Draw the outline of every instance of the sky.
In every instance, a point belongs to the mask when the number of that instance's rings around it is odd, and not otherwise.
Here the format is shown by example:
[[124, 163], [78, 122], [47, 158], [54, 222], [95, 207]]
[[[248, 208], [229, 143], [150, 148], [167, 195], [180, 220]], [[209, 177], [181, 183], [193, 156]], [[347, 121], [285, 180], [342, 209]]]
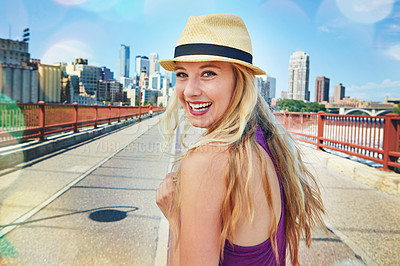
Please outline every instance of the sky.
[[157, 52], [160, 59], [172, 58], [175, 45], [189, 17], [208, 14], [229, 13], [238, 15], [244, 20], [252, 40], [253, 52], [253, 64], [266, 71], [268, 75], [276, 78], [277, 96], [288, 87], [288, 69], [290, 55], [297, 51], [305, 51], [310, 57], [310, 76], [309, 87], [312, 102], [315, 98], [315, 77], [324, 76], [330, 78], [330, 95], [333, 95], [333, 87], [340, 82], [346, 87], [345, 96], [367, 101], [383, 101], [385, 97], [400, 98], [400, 0], [207, 0], [16, 0], [0, 0], [0, 38], [21, 39], [23, 28], [30, 28], [29, 52], [32, 58], [40, 59], [45, 64], [74, 61], [75, 58], [87, 58], [89, 65], [109, 67], [115, 73], [121, 44], [129, 45], [131, 57], [130, 74], [134, 74], [134, 59], [136, 55], [148, 56], [153, 52]]

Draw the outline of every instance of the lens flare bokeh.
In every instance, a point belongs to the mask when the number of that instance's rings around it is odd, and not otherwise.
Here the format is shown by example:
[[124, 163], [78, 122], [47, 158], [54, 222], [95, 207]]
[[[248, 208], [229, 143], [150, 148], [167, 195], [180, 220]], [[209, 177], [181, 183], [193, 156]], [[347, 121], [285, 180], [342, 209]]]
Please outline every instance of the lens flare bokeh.
[[50, 64], [57, 62], [74, 62], [76, 58], [82, 58], [89, 59], [93, 58], [90, 47], [85, 43], [79, 40], [61, 40], [61, 41], [53, 44], [46, 50], [42, 57], [42, 62]]
[[54, 2], [67, 6], [71, 6], [80, 5], [88, 1], [89, 0], [53, 0]]
[[375, 23], [384, 19], [391, 13], [394, 4], [394, 0], [341, 0], [336, 0], [337, 5], [342, 14], [349, 19], [356, 22], [370, 24]]

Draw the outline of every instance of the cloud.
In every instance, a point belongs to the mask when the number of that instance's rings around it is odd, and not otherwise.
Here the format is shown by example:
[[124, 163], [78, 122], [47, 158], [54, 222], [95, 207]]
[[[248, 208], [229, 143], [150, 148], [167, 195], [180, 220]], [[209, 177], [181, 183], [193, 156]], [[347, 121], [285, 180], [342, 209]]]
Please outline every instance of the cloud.
[[396, 24], [390, 24], [386, 26], [385, 29], [386, 32], [394, 34], [400, 34], [400, 25]]
[[[353, 85], [349, 87], [349, 89], [354, 90], [359, 90], [376, 89], [395, 88], [400, 88], [400, 80], [398, 81], [393, 81], [390, 79], [386, 79], [380, 84], [370, 82], [363, 85]], [[400, 94], [400, 89], [399, 92]]]
[[365, 100], [379, 101], [383, 101], [384, 97], [386, 96], [394, 98], [400, 98], [400, 80], [396, 81], [392, 81], [391, 79], [385, 79], [379, 84], [370, 82], [362, 85], [352, 85], [346, 88], [346, 95], [347, 95], [353, 98], [354, 97], [358, 99]]
[[389, 57], [393, 59], [398, 60], [400, 61], [400, 44], [393, 44], [395, 45], [391, 45], [390, 47], [383, 51], [384, 54]]
[[318, 31], [321, 32], [327, 32], [328, 33], [332, 31], [326, 26], [320, 26], [319, 28], [318, 26]]

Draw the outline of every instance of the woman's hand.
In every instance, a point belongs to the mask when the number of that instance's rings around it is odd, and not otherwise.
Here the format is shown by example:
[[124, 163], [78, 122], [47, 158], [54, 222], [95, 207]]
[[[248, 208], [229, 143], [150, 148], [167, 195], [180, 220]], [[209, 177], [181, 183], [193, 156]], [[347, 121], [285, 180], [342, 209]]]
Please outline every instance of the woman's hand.
[[169, 222], [171, 218], [172, 218], [171, 213], [174, 202], [175, 192], [176, 187], [175, 182], [174, 174], [173, 173], [169, 173], [160, 184], [159, 188], [157, 189], [156, 196], [156, 203]]

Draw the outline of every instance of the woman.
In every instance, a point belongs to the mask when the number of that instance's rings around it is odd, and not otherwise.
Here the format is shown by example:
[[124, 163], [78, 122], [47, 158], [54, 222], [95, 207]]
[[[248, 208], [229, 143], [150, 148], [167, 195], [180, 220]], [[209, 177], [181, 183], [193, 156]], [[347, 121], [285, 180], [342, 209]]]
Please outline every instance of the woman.
[[206, 129], [200, 139], [184, 156], [176, 173], [167, 175], [157, 191], [157, 204], [169, 222], [172, 242], [172, 265], [285, 265], [287, 245], [292, 264], [298, 264], [298, 252], [300, 235], [310, 245], [312, 228], [318, 224], [323, 224], [321, 216], [324, 212], [319, 190], [312, 175], [305, 168], [298, 149], [288, 134], [276, 121], [255, 87], [255, 76], [266, 73], [252, 64], [252, 51], [250, 38], [242, 19], [234, 15], [207, 15], [198, 17], [190, 17], [175, 49], [174, 59], [160, 60], [160, 65], [169, 71], [175, 71], [177, 78], [175, 95], [165, 114], [163, 128], [165, 135], [171, 137], [179, 122], [178, 115], [179, 103], [184, 107], [186, 117], [193, 126]]

